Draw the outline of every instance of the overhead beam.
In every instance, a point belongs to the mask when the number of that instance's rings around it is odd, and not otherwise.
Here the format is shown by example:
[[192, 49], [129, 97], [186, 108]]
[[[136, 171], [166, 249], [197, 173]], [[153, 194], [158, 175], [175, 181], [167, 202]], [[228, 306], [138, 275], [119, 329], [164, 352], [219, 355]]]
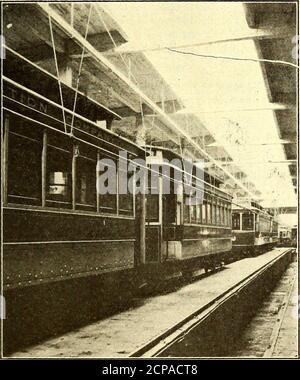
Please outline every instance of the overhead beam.
[[220, 164], [225, 166], [228, 165], [242, 165], [247, 164], [252, 165], [256, 165], [260, 164], [264, 165], [269, 164], [288, 164], [286, 165], [296, 164], [296, 160], [289, 160], [275, 161], [268, 160], [264, 161], [237, 161], [239, 162], [233, 161], [227, 162], [223, 162]]
[[[54, 60], [54, 55], [53, 48], [46, 43], [42, 43], [42, 44], [35, 45], [27, 48], [21, 48], [17, 50], [20, 54], [28, 59], [33, 62], [38, 62], [42, 61], [49, 60], [49, 59]], [[63, 57], [65, 52], [59, 51], [61, 52], [56, 52], [57, 58], [59, 60]]]
[[[5, 26], [8, 22], [12, 24], [12, 29], [6, 29], [5, 32], [9, 40], [9, 33], [15, 33], [15, 30], [20, 31], [22, 26], [23, 34], [32, 35], [38, 39], [41, 40], [52, 49], [52, 42], [50, 32], [49, 24], [46, 20], [42, 20], [36, 8], [33, 4], [9, 4], [3, 13], [3, 15]], [[65, 54], [65, 42], [61, 35], [62, 34], [55, 34], [55, 46], [57, 53]], [[26, 45], [26, 42], [24, 42], [24, 49]], [[22, 45], [17, 47], [22, 49]], [[53, 49], [52, 51], [52, 58], [53, 56]], [[23, 40], [26, 41], [26, 38]], [[34, 48], [34, 46], [30, 48]]]
[[121, 106], [123, 107], [119, 107], [113, 108], [114, 112], [115, 112], [121, 116], [123, 118], [134, 116], [137, 114], [131, 107], [125, 106]]
[[[128, 88], [124, 88], [120, 82], [112, 83], [112, 79], [102, 70], [97, 69], [94, 65], [90, 64], [84, 64], [82, 68], [82, 77], [86, 77], [90, 83], [89, 90], [89, 95], [98, 97], [97, 96], [101, 98], [106, 97], [106, 102], [110, 104], [111, 98], [115, 98], [122, 106], [125, 105], [129, 108], [133, 110], [133, 113], [139, 113], [141, 110], [140, 101], [137, 97], [132, 95], [128, 90]], [[73, 66], [75, 78], [78, 71], [78, 62], [70, 61], [70, 65]], [[109, 104], [110, 107], [115, 109], [117, 107], [113, 107]], [[80, 86], [82, 85], [83, 81], [80, 81]]]
[[[47, 60], [48, 59], [53, 59], [53, 47], [49, 45], [47, 37], [43, 38], [44, 42], [27, 48], [20, 48], [19, 53], [34, 62]], [[82, 48], [77, 44], [71, 38], [67, 39], [60, 39], [59, 43], [56, 42], [57, 36], [55, 36], [55, 46], [57, 51], [57, 55], [65, 55], [72, 59], [81, 58], [82, 54]], [[103, 32], [91, 35], [89, 35], [87, 39], [97, 50], [102, 52], [110, 49], [115, 48], [108, 34]], [[118, 31], [112, 31], [111, 33], [118, 46], [124, 43], [124, 38], [120, 35]], [[35, 25], [34, 26], [38, 32], [40, 31], [40, 27]], [[85, 59], [89, 55], [84, 54]], [[40, 35], [44, 35], [43, 33]]]
[[[115, 46], [107, 32], [100, 32], [102, 33], [90, 34], [88, 35], [87, 40], [97, 51], [103, 52], [111, 49], [115, 47]], [[66, 48], [72, 58], [77, 56], [80, 57], [82, 53], [82, 48], [78, 44], [74, 43], [73, 39], [69, 38], [71, 39], [66, 39]], [[112, 30], [110, 33], [116, 45], [119, 46], [126, 42], [126, 39], [116, 30]]]
[[[149, 48], [132, 49], [128, 50], [122, 50], [122, 53], [126, 54], [137, 53], [143, 53], [152, 52], [171, 49], [182, 49], [213, 45], [225, 43], [229, 43], [243, 41], [257, 41], [265, 39], [284, 38], [288, 38], [293, 36], [293, 30], [289, 27], [276, 27], [268, 29], [266, 28], [253, 31], [250, 30], [247, 34], [235, 35], [231, 37], [222, 38], [217, 40], [213, 40], [211, 39], [207, 40], [203, 40], [192, 44], [176, 45], [164, 46], [160, 46]], [[114, 56], [119, 53], [114, 51], [110, 51], [105, 53], [105, 57]]]
[[270, 103], [264, 106], [257, 107], [257, 106], [253, 107], [241, 108], [216, 109], [212, 110], [198, 111], [196, 108], [195, 111], [198, 114], [210, 114], [225, 113], [229, 113], [234, 112], [232, 113], [243, 112], [249, 112], [268, 111], [266, 110], [274, 111], [278, 111], [291, 110], [295, 109], [295, 105], [294, 104], [284, 103], [276, 102], [278, 103]]
[[280, 207], [278, 208], [275, 209], [278, 211], [278, 214], [296, 214], [297, 212], [297, 207]]

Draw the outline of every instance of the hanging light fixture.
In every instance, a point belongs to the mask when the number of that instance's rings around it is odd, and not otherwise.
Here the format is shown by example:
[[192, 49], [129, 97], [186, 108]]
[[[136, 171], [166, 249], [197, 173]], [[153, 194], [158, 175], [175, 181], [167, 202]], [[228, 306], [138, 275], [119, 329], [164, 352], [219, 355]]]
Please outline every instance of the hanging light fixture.
[[74, 145], [74, 156], [77, 157], [80, 155], [79, 145], [75, 144], [77, 145]]

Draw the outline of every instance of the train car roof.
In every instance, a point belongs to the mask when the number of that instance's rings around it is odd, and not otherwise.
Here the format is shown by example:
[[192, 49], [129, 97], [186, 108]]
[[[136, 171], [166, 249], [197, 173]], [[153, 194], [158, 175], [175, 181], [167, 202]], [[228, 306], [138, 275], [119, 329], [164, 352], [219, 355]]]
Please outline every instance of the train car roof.
[[[147, 145], [143, 146], [146, 150], [151, 152], [151, 150], [156, 151], [160, 151], [164, 152], [164, 156], [168, 159], [171, 160], [174, 158], [185, 159], [179, 153], [175, 152], [169, 148], [157, 146]], [[212, 177], [215, 177], [206, 171], [204, 169], [204, 172]], [[217, 179], [215, 180], [220, 183], [222, 183]], [[193, 164], [194, 165], [195, 165], [194, 161]]]
[[262, 207], [258, 208], [254, 206], [240, 205], [236, 204], [238, 203], [233, 203], [232, 211], [234, 214], [234, 212], [238, 213], [246, 211], [247, 212], [253, 212], [257, 214], [262, 214], [269, 217], [271, 219], [273, 218], [274, 220], [274, 215], [272, 215], [269, 213], [264, 209]]
[[[213, 187], [216, 190], [212, 190], [215, 192], [216, 191], [224, 196], [226, 196], [226, 200], [231, 202], [232, 198], [232, 195], [221, 189], [216, 186], [217, 185], [221, 184], [222, 182], [217, 179], [206, 171], [204, 169], [204, 183], [205, 183], [209, 186]], [[168, 148], [158, 146], [154, 146], [146, 145], [144, 147], [147, 153], [151, 152], [151, 150], [154, 151], [161, 151], [165, 154], [164, 155], [168, 160], [172, 160], [174, 158], [182, 159], [182, 156]], [[212, 181], [210, 180], [215, 179]]]

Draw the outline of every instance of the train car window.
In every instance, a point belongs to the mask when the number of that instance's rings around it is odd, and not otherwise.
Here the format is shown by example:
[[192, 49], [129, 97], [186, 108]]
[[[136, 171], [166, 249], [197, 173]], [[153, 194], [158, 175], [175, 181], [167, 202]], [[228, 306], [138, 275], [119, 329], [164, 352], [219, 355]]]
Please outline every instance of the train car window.
[[201, 204], [197, 204], [196, 207], [196, 217], [197, 223], [201, 224], [202, 219], [201, 214]]
[[206, 223], [207, 218], [206, 213], [206, 201], [203, 201], [202, 208], [202, 223]]
[[47, 156], [47, 166], [46, 201], [47, 206], [63, 208], [72, 208], [72, 164], [73, 148], [71, 144], [70, 138], [63, 136], [48, 135]]
[[[173, 194], [169, 194], [163, 197], [164, 221], [164, 223], [172, 223], [176, 222], [176, 196]], [[180, 216], [179, 219], [180, 221]]]
[[149, 222], [158, 222], [159, 220], [159, 195], [157, 194], [148, 194], [146, 198], [146, 220]]
[[224, 215], [223, 213], [224, 217], [224, 220], [223, 223], [225, 227], [227, 224], [227, 207], [225, 203], [224, 205], [223, 211]]
[[188, 203], [189, 201], [189, 197], [185, 195], [184, 200], [184, 206], [183, 204], [184, 212], [184, 222], [186, 223], [190, 223], [190, 207]]
[[190, 223], [190, 211], [189, 207], [190, 207], [188, 203], [189, 199], [186, 195], [184, 198], [184, 203], [183, 207], [184, 211], [184, 222], [186, 223]]
[[[101, 167], [97, 167], [98, 172], [97, 175], [97, 186], [106, 186], [102, 191], [106, 193], [98, 193], [99, 209], [100, 213], [117, 214], [117, 206], [118, 190], [117, 186], [118, 182], [117, 180], [118, 172], [118, 163], [115, 157], [102, 154], [100, 156], [100, 160], [106, 160]], [[104, 181], [100, 180], [100, 176], [104, 175], [103, 176]], [[113, 173], [110, 177], [110, 170]]]
[[217, 204], [216, 207], [216, 224], [220, 224], [220, 204]]
[[210, 224], [211, 222], [211, 204], [209, 203], [207, 203], [207, 223]]
[[221, 207], [221, 215], [222, 225], [225, 225], [225, 204], [223, 203]]
[[[159, 189], [159, 181], [157, 176], [155, 181], [151, 180], [151, 173], [149, 170], [148, 175], [148, 194], [146, 198], [146, 220], [149, 222], [159, 222], [159, 209], [160, 205], [159, 198], [160, 200]], [[166, 207], [166, 205], [163, 206]]]
[[129, 215], [133, 215], [133, 213], [134, 199], [133, 194], [120, 194], [119, 197], [119, 213], [122, 214]]
[[192, 223], [196, 223], [197, 221], [196, 206], [197, 205], [191, 205], [190, 208], [191, 217], [191, 221]]
[[211, 207], [212, 209], [212, 224], [216, 224], [216, 207], [215, 202], [213, 202]]
[[242, 229], [245, 230], [252, 230], [254, 229], [253, 218], [253, 214], [251, 213], [243, 213], [242, 216]]
[[83, 147], [79, 147], [80, 155], [76, 159], [76, 208], [79, 209], [94, 211], [96, 210], [96, 152], [86, 152], [82, 151]]
[[224, 203], [221, 207], [221, 224], [224, 225], [225, 223], [225, 210]]
[[[134, 194], [127, 192], [127, 194], [120, 194], [120, 191], [119, 193], [119, 213], [125, 215], [133, 215], [134, 211]], [[126, 175], [127, 177], [127, 182], [132, 179], [132, 173], [129, 173], [121, 171], [119, 173], [119, 181], [126, 180]]]
[[19, 118], [10, 118], [10, 122], [8, 140], [8, 201], [12, 203], [22, 204], [37, 205], [41, 205], [41, 196], [42, 192], [41, 185], [41, 167], [42, 145], [42, 130], [40, 130], [38, 126], [23, 121]]
[[102, 195], [103, 194], [99, 195], [99, 201], [100, 207], [99, 205], [100, 212], [107, 213], [111, 213], [116, 214], [117, 212], [117, 204], [116, 199], [117, 201], [117, 195], [113, 194], [106, 194]]
[[238, 213], [233, 213], [232, 216], [232, 229], [235, 230], [240, 230], [240, 214]]

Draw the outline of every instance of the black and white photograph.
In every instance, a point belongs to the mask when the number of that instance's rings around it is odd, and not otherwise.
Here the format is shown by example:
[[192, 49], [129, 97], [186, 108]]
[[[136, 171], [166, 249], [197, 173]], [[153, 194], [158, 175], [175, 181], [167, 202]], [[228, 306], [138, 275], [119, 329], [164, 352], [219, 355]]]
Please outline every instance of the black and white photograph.
[[[0, 303], [2, 359], [89, 359], [130, 360], [132, 366], [102, 365], [100, 375], [124, 375], [133, 379], [138, 372], [153, 375], [200, 375], [200, 366], [196, 364], [200, 359], [298, 359], [298, 245], [299, 1], [63, 1], [1, 1], [1, 286]], [[157, 360], [157, 365], [137, 370], [143, 361]], [[187, 364], [170, 365], [177, 359]]]

